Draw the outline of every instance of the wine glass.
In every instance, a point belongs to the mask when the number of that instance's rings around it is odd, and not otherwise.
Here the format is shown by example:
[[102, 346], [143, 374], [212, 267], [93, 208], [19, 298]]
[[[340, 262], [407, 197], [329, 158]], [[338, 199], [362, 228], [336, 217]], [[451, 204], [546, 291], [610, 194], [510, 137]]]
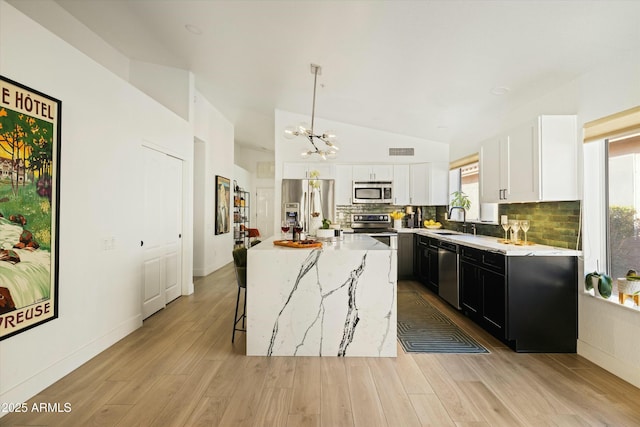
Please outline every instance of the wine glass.
[[510, 227], [510, 225], [508, 219], [506, 217], [502, 218], [501, 225], [505, 232], [505, 238], [504, 240], [506, 244], [508, 241], [508, 234], [507, 234]]
[[283, 239], [286, 239], [286, 236], [288, 232], [290, 229], [290, 224], [288, 221], [284, 220], [281, 224], [281, 230], [283, 234]]
[[[295, 224], [293, 226], [294, 237], [296, 234], [298, 236], [298, 240], [300, 240], [300, 234], [303, 230], [303, 227], [301, 222], [295, 222]], [[294, 238], [293, 240], [295, 240], [295, 237]]]
[[513, 240], [516, 245], [518, 241], [518, 232], [520, 228], [520, 222], [517, 220], [511, 220], [509, 221], [511, 229], [513, 233]]
[[529, 220], [521, 220], [520, 223], [520, 227], [524, 232], [525, 237], [524, 238], [524, 244], [527, 245], [527, 233], [530, 227], [530, 223]]

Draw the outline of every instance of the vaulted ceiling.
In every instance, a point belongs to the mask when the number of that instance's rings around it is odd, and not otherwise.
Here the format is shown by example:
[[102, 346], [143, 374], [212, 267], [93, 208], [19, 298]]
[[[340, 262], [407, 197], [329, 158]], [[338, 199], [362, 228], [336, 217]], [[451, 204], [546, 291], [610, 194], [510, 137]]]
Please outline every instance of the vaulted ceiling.
[[315, 116], [337, 121], [454, 144], [476, 142], [497, 126], [503, 113], [541, 95], [614, 58], [640, 52], [640, 1], [481, 1], [310, 1], [56, 0], [60, 6], [129, 58], [193, 71], [197, 88], [234, 124], [237, 143], [273, 150], [274, 108], [310, 115], [313, 84], [309, 63], [322, 65]]

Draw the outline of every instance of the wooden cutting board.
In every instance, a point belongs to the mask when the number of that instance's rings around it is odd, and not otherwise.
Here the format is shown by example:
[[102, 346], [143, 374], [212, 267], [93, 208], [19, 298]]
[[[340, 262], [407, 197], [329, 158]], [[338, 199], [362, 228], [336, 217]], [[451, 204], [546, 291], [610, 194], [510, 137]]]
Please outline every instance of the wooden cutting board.
[[275, 240], [273, 245], [283, 246], [293, 248], [322, 248], [322, 242], [310, 240], [295, 241], [289, 240]]

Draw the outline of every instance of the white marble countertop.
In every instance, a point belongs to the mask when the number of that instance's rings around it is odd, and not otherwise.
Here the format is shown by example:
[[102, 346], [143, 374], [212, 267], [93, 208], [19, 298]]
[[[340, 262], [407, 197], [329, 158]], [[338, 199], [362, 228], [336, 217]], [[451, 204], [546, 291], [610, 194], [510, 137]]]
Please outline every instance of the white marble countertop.
[[[335, 241], [323, 241], [323, 250], [335, 250], [360, 251], [364, 250], [369, 251], [388, 251], [393, 250], [388, 246], [369, 236], [358, 234], [344, 234], [344, 239]], [[302, 251], [316, 249], [312, 248], [307, 249], [301, 248], [291, 248], [272, 244], [276, 240], [284, 240], [279, 236], [274, 236], [265, 240], [261, 243], [251, 248], [250, 251], [264, 251], [268, 250], [285, 251]]]
[[[457, 232], [452, 230], [440, 229], [410, 228], [397, 229], [398, 233], [407, 233], [418, 234], [433, 237], [453, 243], [484, 250], [492, 251], [502, 253], [508, 256], [580, 256], [583, 252], [576, 250], [561, 248], [537, 244], [533, 245], [521, 246], [510, 244], [498, 243], [499, 238], [493, 236], [475, 235]], [[447, 233], [445, 236], [441, 233]]]

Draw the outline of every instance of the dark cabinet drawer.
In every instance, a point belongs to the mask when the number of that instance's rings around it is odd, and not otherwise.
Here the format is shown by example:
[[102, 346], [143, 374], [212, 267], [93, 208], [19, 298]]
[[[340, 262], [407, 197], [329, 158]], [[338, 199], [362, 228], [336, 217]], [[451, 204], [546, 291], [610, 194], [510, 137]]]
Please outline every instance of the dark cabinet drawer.
[[463, 259], [472, 263], [482, 263], [482, 255], [483, 251], [477, 249], [464, 246], [460, 246], [460, 257]]
[[501, 274], [505, 274], [506, 259], [504, 255], [499, 253], [486, 251], [481, 250], [464, 246], [460, 246], [460, 255], [461, 259], [483, 268], [491, 270]]
[[482, 252], [482, 266], [498, 273], [503, 274], [505, 273], [505, 255], [499, 253], [489, 252]]

